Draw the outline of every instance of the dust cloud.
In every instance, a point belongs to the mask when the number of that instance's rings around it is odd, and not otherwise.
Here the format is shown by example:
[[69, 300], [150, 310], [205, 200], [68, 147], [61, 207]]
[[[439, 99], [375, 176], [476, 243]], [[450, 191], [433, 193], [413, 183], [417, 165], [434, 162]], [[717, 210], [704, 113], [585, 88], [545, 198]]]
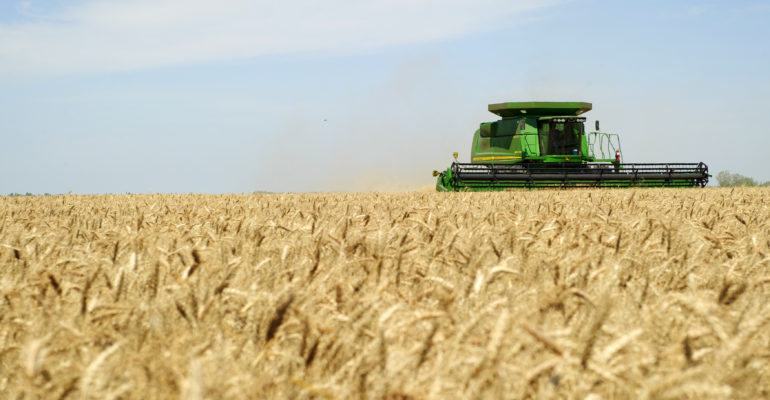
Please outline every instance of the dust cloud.
[[349, 103], [337, 106], [339, 113], [331, 116], [308, 113], [295, 116], [285, 122], [282, 127], [269, 141], [269, 155], [260, 161], [261, 189], [272, 191], [328, 192], [397, 191], [419, 190], [436, 185], [431, 171], [446, 169], [452, 161], [451, 155], [455, 150], [464, 155], [468, 152], [473, 130], [480, 121], [474, 114], [485, 112], [486, 104], [481, 101], [471, 107], [470, 102], [442, 71], [440, 59], [432, 57], [414, 57], [401, 64], [387, 82], [374, 87], [364, 98], [351, 98]]

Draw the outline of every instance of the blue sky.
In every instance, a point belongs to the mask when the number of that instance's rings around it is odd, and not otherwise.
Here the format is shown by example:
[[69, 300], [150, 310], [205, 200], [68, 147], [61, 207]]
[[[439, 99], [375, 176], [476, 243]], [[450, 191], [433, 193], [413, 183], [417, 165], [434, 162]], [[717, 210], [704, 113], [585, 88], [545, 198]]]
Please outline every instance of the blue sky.
[[620, 134], [625, 162], [707, 162], [712, 173], [727, 170], [770, 181], [766, 158], [770, 140], [763, 117], [770, 106], [770, 1], [681, 1], [677, 2], [378, 0], [367, 1], [127, 0], [5, 0], [0, 3], [0, 137], [2, 141], [0, 192], [79, 193], [318, 191], [409, 190], [434, 184], [430, 171], [447, 167], [455, 150], [467, 162], [472, 133], [479, 122], [495, 119], [485, 108], [491, 102], [537, 100], [593, 102], [588, 121], [601, 120], [603, 130]]

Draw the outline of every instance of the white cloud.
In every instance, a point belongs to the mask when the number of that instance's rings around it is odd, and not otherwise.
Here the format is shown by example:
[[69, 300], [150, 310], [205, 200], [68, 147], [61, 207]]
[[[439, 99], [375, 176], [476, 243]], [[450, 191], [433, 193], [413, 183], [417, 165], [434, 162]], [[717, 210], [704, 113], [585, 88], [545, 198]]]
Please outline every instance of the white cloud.
[[[79, 74], [120, 71], [164, 66], [235, 59], [282, 53], [311, 52], [330, 54], [364, 51], [385, 46], [433, 41], [516, 24], [518, 15], [554, 4], [558, 1], [514, 0], [326, 0], [87, 0], [79, 4], [35, 17], [24, 23], [0, 24], [0, 77]], [[21, 2], [27, 9], [30, 2]]]

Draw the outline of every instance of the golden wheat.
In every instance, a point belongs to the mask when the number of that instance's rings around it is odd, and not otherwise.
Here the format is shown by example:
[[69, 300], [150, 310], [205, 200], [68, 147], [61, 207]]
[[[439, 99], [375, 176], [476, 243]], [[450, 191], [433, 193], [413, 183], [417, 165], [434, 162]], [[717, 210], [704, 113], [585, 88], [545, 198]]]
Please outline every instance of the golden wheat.
[[766, 205], [770, 190], [758, 189], [598, 190], [468, 193], [198, 195], [0, 197], [0, 392], [3, 398], [183, 398], [414, 399], [567, 397], [572, 398], [757, 398], [770, 396], [770, 207]]

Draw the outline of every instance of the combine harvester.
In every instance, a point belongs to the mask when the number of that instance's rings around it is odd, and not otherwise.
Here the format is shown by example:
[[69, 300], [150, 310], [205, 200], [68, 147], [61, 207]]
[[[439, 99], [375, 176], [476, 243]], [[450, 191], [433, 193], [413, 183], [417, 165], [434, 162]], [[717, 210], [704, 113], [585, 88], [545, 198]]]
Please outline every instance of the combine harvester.
[[482, 123], [479, 129], [475, 131], [471, 150], [471, 163], [459, 163], [454, 152], [455, 162], [445, 171], [432, 173], [439, 178], [436, 187], [438, 191], [484, 191], [520, 188], [622, 187], [702, 187], [706, 185], [709, 177], [707, 164], [702, 163], [623, 163], [619, 135], [599, 131], [599, 122], [596, 120], [596, 131], [586, 133], [584, 127], [586, 118], [579, 116], [592, 109], [592, 104], [583, 102], [510, 102], [489, 105], [489, 111], [503, 118], [497, 121]]

